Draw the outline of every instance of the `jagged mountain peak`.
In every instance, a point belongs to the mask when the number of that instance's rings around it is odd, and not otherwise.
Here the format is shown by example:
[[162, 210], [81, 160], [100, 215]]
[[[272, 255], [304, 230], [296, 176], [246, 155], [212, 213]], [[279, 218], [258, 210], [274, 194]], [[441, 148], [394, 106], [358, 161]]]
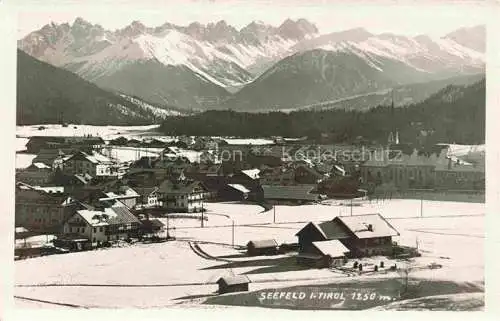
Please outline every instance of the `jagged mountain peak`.
[[296, 39], [300, 40], [305, 38], [310, 35], [319, 33], [316, 26], [305, 19], [299, 19], [295, 21], [289, 18], [288, 17], [278, 28], [278, 33], [282, 36], [286, 38], [292, 39]]
[[[300, 73], [312, 74], [329, 72], [333, 75], [352, 73], [354, 79], [362, 74], [379, 84], [368, 84], [362, 77], [357, 80], [341, 79], [339, 87], [333, 82], [324, 83], [326, 90], [318, 92], [326, 100], [361, 92], [367, 88], [380, 89], [380, 84], [397, 83], [412, 81], [418, 82], [480, 72], [484, 69], [484, 54], [465, 44], [475, 34], [480, 35], [480, 28], [469, 30], [459, 30], [444, 37], [431, 37], [424, 35], [413, 37], [389, 33], [373, 34], [361, 27], [320, 35], [316, 26], [305, 19], [287, 19], [277, 27], [258, 21], [252, 21], [238, 31], [224, 19], [206, 24], [195, 22], [182, 26], [166, 23], [158, 27], [148, 27], [139, 21], [134, 21], [120, 30], [107, 31], [82, 19], [78, 19], [72, 24], [51, 24], [33, 33], [19, 41], [19, 48], [39, 59], [69, 70], [92, 82], [131, 94], [140, 77], [143, 83], [151, 82], [139, 92], [132, 93], [154, 102], [159, 102], [158, 93], [151, 88], [157, 87], [162, 96], [179, 105], [200, 108], [207, 107], [205, 93], [194, 99], [184, 99], [194, 94], [186, 90], [178, 91], [180, 87], [163, 87], [164, 77], [160, 75], [153, 81], [144, 71], [150, 73], [160, 69], [173, 74], [182, 69], [189, 81], [199, 87], [198, 79], [201, 83], [216, 85], [206, 90], [211, 96], [210, 107], [222, 101], [216, 96], [227, 97], [220, 87], [232, 92], [247, 86], [254, 86], [257, 79], [273, 70], [284, 69], [296, 70], [297, 74], [283, 74], [273, 77], [276, 81], [287, 83], [279, 77], [297, 78], [320, 83], [324, 78], [311, 76], [303, 77]], [[310, 96], [305, 103], [316, 103], [317, 99]], [[476, 46], [480, 48], [482, 40], [476, 39]], [[109, 82], [117, 82], [121, 86], [114, 86]], [[278, 95], [275, 99], [277, 105], [281, 99]], [[278, 86], [278, 91], [289, 90]], [[329, 68], [328, 63], [337, 69]], [[302, 56], [297, 54], [311, 52]], [[304, 97], [310, 94], [303, 92]]]
[[77, 29], [81, 29], [86, 30], [96, 28], [102, 29], [102, 27], [101, 26], [97, 24], [93, 24], [90, 22], [80, 17], [77, 17], [74, 21], [71, 27], [73, 30]]
[[129, 25], [132, 27], [141, 29], [145, 29], [146, 27], [143, 23], [137, 20], [135, 20]]
[[467, 27], [461, 28], [447, 34], [444, 38], [446, 39], [450, 39], [464, 46], [480, 52], [484, 53], [486, 49], [486, 25], [476, 25], [478, 26]]

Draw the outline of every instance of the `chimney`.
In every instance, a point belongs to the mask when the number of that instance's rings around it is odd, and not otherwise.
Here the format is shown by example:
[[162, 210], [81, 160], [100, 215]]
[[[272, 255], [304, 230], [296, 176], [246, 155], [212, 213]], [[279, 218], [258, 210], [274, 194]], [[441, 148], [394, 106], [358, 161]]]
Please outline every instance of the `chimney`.
[[450, 156], [448, 159], [448, 170], [451, 170], [452, 166], [452, 160]]
[[373, 228], [372, 224], [368, 224], [367, 229], [368, 231], [373, 232]]

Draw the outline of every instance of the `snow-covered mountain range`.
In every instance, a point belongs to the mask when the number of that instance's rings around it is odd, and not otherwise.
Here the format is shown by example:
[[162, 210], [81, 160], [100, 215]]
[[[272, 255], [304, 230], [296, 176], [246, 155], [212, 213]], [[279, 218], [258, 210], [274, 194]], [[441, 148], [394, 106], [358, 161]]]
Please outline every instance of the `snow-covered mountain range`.
[[239, 31], [222, 20], [214, 24], [203, 25], [195, 22], [185, 27], [167, 23], [159, 27], [149, 28], [137, 21], [122, 29], [114, 31], [105, 30], [99, 25], [94, 25], [78, 17], [73, 24], [49, 24], [19, 40], [19, 48], [36, 58], [57, 66], [68, 67], [89, 80], [94, 81], [119, 69], [127, 64], [143, 60], [157, 60], [164, 65], [185, 66], [215, 84], [222, 86], [240, 85], [252, 80], [253, 76], [246, 69], [258, 64], [260, 60], [279, 59], [294, 45], [300, 41], [314, 37], [317, 33], [316, 27], [303, 19], [295, 21], [287, 20], [277, 28], [257, 22], [253, 22]]
[[[78, 18], [72, 23], [57, 24], [51, 23], [19, 40], [18, 47], [35, 58], [69, 70], [102, 87], [140, 97], [155, 103], [176, 105], [182, 108], [202, 109], [219, 107], [227, 101], [234, 101], [231, 92], [249, 85], [272, 68], [276, 68], [280, 61], [293, 55], [304, 54], [309, 58], [308, 51], [319, 50], [356, 56], [371, 68], [368, 73], [388, 74], [383, 77], [358, 75], [364, 82], [384, 78], [385, 83], [407, 83], [439, 79], [459, 75], [483, 72], [485, 61], [485, 28], [481, 26], [461, 29], [439, 38], [433, 38], [425, 35], [410, 37], [392, 34], [373, 34], [363, 29], [356, 29], [321, 35], [315, 25], [304, 19], [287, 20], [277, 27], [254, 21], [239, 30], [222, 21], [205, 25], [194, 22], [187, 26], [182, 26], [166, 23], [158, 27], [147, 27], [138, 20], [121, 29], [112, 31]], [[371, 83], [368, 89], [384, 88], [389, 84], [379, 85]], [[152, 79], [148, 76], [153, 69], [158, 71]], [[399, 74], [394, 68], [400, 68], [405, 71]], [[363, 92], [364, 88], [357, 88], [356, 93]], [[323, 68], [314, 68], [319, 72]]]

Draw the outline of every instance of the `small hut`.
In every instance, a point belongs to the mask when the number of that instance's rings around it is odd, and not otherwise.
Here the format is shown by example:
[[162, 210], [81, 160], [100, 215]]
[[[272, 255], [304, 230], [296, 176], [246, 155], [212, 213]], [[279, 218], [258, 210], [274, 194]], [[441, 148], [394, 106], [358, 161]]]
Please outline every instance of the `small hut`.
[[250, 282], [250, 281], [247, 276], [241, 275], [237, 275], [235, 276], [231, 276], [221, 277], [216, 283], [218, 284], [219, 288], [218, 293], [221, 294], [227, 293], [244, 291], [248, 291], [248, 286]]
[[251, 256], [264, 255], [274, 255], [278, 253], [278, 245], [275, 239], [269, 239], [267, 240], [252, 240], [247, 243], [247, 254]]

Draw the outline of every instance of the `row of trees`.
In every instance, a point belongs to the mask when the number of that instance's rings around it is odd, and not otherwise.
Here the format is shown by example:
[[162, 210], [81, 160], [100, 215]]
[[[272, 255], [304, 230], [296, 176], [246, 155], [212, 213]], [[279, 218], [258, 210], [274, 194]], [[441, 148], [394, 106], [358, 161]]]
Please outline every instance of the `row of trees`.
[[306, 136], [316, 140], [327, 138], [331, 143], [365, 141], [383, 143], [387, 142], [389, 133], [397, 128], [401, 140], [408, 143], [420, 143], [423, 138], [426, 143], [447, 142], [451, 143], [474, 144], [484, 143], [485, 135], [485, 80], [468, 87], [449, 86], [421, 103], [395, 109], [388, 106], [381, 106], [365, 111], [330, 110], [318, 111], [299, 111], [288, 113], [277, 112], [261, 113], [245, 113], [230, 111], [210, 111], [187, 117], [174, 117], [167, 119], [160, 128], [166, 135], [234, 136], [249, 137], [277, 136], [292, 137]]

